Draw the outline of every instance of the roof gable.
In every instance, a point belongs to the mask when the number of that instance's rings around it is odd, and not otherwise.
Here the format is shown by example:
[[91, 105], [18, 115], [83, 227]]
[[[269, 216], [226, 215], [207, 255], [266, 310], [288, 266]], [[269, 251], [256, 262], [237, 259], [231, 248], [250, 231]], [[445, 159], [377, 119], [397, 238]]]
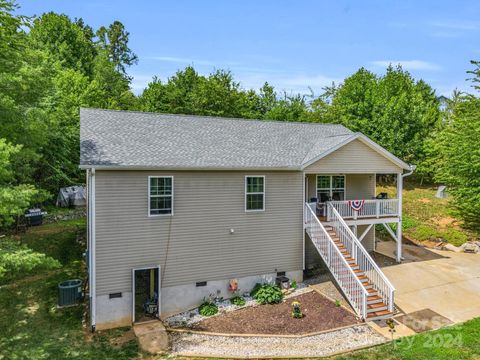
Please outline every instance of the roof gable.
[[396, 173], [412, 169], [409, 165], [400, 160], [384, 149], [361, 134], [355, 134], [343, 142], [305, 163], [302, 169], [308, 172], [321, 172], [362, 173]]

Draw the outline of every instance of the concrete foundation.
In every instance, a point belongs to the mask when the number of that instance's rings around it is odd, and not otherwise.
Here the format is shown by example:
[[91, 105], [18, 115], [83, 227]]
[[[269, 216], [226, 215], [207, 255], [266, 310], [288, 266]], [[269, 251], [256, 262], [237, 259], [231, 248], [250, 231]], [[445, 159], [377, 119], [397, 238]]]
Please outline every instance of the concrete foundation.
[[[230, 278], [221, 280], [207, 281], [206, 286], [201, 286], [197, 287], [195, 283], [186, 285], [161, 288], [160, 298], [161, 304], [161, 318], [165, 318], [172, 315], [197, 307], [210, 295], [218, 296], [226, 298], [230, 298], [232, 295], [228, 288]], [[97, 296], [96, 330], [100, 330], [124, 326], [128, 326], [132, 324], [132, 292], [123, 292], [121, 298], [116, 298], [110, 299], [108, 295]], [[276, 273], [267, 274], [237, 278], [240, 293], [248, 292], [253, 288], [256, 283], [274, 282], [276, 277]], [[303, 270], [286, 272], [286, 276], [291, 280], [299, 282], [303, 281]]]

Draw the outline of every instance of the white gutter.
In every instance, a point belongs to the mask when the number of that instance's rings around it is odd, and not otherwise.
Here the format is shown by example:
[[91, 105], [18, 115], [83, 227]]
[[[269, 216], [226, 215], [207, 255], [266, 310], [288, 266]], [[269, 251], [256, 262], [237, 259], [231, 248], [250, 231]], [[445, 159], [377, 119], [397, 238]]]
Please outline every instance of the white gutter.
[[416, 169], [417, 166], [415, 165], [410, 165], [411, 172], [410, 170], [408, 173], [402, 174], [402, 178], [404, 178], [413, 174], [413, 173]]

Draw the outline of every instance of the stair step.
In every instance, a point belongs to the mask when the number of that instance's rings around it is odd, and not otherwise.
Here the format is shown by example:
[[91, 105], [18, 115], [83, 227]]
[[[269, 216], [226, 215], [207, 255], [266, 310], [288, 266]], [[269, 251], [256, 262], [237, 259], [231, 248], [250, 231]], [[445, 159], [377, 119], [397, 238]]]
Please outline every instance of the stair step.
[[349, 265], [352, 269], [357, 270], [358, 268], [358, 270], [360, 269], [359, 265], [358, 265], [354, 263], [353, 264], [349, 264]]
[[[372, 285], [371, 284], [366, 286], [365, 286], [367, 291], [370, 295], [377, 294], [377, 290], [373, 289]], [[371, 286], [369, 287], [367, 289], [367, 286]]]
[[388, 309], [387, 305], [386, 305], [382, 302], [380, 303], [368, 304], [367, 307], [367, 313], [384, 311]]
[[383, 299], [380, 296], [376, 295], [371, 295], [367, 297], [367, 304], [370, 305], [370, 304], [383, 303]]
[[369, 320], [373, 320], [377, 318], [385, 318], [393, 316], [393, 313], [387, 310], [383, 310], [381, 311], [368, 313], [367, 315], [367, 319]]

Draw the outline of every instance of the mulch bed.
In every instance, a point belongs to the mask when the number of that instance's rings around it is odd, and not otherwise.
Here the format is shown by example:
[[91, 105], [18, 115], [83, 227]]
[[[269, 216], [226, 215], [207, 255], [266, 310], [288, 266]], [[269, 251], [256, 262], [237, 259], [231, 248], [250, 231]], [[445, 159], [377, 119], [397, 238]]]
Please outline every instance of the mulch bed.
[[[360, 323], [353, 314], [341, 307], [337, 307], [334, 303], [315, 291], [312, 291], [286, 300], [280, 304], [254, 306], [223, 314], [207, 319], [192, 325], [191, 329], [195, 330], [219, 333], [246, 334], [268, 334], [297, 335], [317, 332]], [[302, 311], [305, 316], [299, 320], [291, 316], [291, 303], [296, 300], [300, 302]]]

